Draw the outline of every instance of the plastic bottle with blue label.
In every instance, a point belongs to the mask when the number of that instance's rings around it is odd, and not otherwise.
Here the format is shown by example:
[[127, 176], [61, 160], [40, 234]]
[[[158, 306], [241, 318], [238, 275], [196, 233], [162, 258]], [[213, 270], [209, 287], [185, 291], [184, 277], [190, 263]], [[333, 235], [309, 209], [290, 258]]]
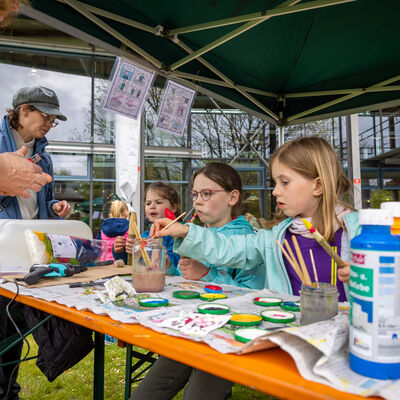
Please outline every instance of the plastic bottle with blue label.
[[368, 209], [359, 211], [359, 223], [362, 227], [362, 232], [351, 241], [351, 253], [350, 298], [351, 309], [350, 318], [350, 365], [351, 369], [362, 375], [378, 379], [400, 379], [400, 240], [391, 234], [391, 227], [393, 223], [393, 217], [391, 212], [387, 210]]

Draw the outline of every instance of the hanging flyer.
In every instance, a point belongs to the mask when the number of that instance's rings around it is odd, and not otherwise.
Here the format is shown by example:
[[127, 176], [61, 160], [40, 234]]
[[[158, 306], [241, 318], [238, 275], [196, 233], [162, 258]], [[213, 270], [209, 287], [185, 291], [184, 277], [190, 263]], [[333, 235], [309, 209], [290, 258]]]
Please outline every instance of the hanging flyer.
[[129, 61], [119, 58], [110, 86], [108, 94], [103, 108], [130, 118], [137, 119], [141, 114], [149, 90], [155, 75], [153, 71], [146, 70]]
[[185, 128], [192, 103], [195, 93], [195, 91], [174, 82], [168, 80], [159, 111], [156, 129], [177, 135], [182, 136]]

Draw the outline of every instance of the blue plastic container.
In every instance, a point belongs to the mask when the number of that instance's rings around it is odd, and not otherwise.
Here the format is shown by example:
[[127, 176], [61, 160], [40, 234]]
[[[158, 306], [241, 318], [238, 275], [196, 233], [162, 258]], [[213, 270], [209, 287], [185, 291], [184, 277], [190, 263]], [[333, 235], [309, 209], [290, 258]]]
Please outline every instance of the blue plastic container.
[[350, 295], [351, 312], [350, 317], [350, 368], [359, 374], [378, 379], [400, 379], [400, 240], [390, 233], [393, 217], [388, 210], [369, 209], [360, 211], [359, 222], [362, 227], [361, 233], [351, 241], [352, 258], [351, 262]]

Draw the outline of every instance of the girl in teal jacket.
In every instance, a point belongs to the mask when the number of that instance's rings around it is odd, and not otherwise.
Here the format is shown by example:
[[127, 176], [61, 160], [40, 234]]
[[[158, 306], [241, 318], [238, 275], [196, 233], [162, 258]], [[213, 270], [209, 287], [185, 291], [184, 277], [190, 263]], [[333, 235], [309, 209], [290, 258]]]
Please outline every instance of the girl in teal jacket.
[[[195, 210], [201, 222], [205, 224], [207, 231], [215, 232], [227, 237], [235, 235], [256, 235], [249, 222], [243, 216], [239, 216], [242, 190], [241, 177], [230, 165], [219, 163], [209, 163], [193, 175], [191, 196]], [[203, 259], [204, 263], [200, 262], [190, 252], [190, 257], [181, 259], [179, 265], [183, 277], [187, 279], [205, 281], [259, 289], [263, 288], [265, 277], [265, 269], [260, 261], [245, 270], [221, 266], [217, 263], [211, 263]]]
[[[277, 200], [277, 210], [275, 220], [271, 222], [269, 229], [259, 231], [258, 235], [236, 236], [229, 237], [194, 226], [174, 225], [159, 234], [177, 237], [174, 249], [178, 254], [191, 256], [201, 261], [205, 261], [221, 266], [247, 270], [262, 262], [266, 271], [264, 287], [283, 293], [291, 293], [298, 294], [301, 283], [288, 262], [283, 256], [275, 241], [292, 240], [292, 235], [296, 236], [310, 276], [314, 276], [309, 258], [309, 249], [312, 248], [316, 262], [319, 280], [323, 282], [331, 282], [331, 259], [317, 243], [302, 222], [302, 218], [307, 218], [324, 237], [337, 247], [338, 254], [347, 261], [350, 257], [349, 242], [358, 232], [358, 214], [339, 198], [350, 191], [351, 186], [333, 149], [324, 139], [317, 137], [302, 137], [286, 143], [271, 157], [270, 166], [275, 185], [273, 193]], [[346, 299], [346, 288], [342, 284], [349, 281], [350, 267], [338, 269], [340, 301]], [[161, 219], [152, 229], [152, 234], [157, 232], [169, 222]]]

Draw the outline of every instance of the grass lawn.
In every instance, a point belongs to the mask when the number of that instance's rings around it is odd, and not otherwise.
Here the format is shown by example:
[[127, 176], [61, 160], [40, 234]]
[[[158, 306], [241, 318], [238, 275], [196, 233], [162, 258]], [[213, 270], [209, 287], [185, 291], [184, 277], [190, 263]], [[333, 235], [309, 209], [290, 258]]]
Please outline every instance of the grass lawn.
[[[23, 400], [87, 400], [92, 399], [93, 394], [92, 390], [93, 370], [93, 351], [86, 358], [69, 370], [65, 372], [50, 384], [46, 378], [36, 366], [35, 360], [28, 361], [22, 364], [19, 374], [18, 381], [21, 384], [22, 390], [20, 394]], [[105, 400], [123, 400], [124, 394], [125, 354], [125, 349], [120, 348], [115, 344], [106, 347], [105, 352]], [[255, 391], [240, 385], [236, 384], [233, 389], [232, 400], [274, 400], [275, 398]], [[37, 347], [31, 335], [28, 339], [31, 346], [31, 355], [37, 354]], [[178, 400], [182, 398], [182, 393], [179, 393], [174, 400]], [[23, 356], [26, 351], [26, 347], [24, 347]]]

